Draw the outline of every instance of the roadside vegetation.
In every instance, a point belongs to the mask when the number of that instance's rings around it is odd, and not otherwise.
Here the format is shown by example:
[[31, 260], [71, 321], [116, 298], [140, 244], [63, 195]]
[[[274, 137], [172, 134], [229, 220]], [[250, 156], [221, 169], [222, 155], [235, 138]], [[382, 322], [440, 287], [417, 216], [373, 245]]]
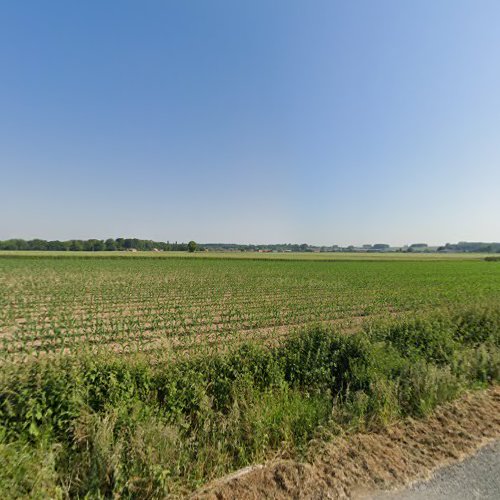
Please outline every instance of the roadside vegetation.
[[153, 364], [147, 355], [57, 356], [3, 364], [0, 383], [0, 497], [86, 497], [157, 498], [185, 494], [209, 480], [246, 465], [264, 460], [282, 452], [300, 459], [312, 438], [326, 439], [339, 433], [379, 428], [408, 415], [418, 417], [428, 414], [436, 405], [452, 399], [464, 391], [497, 383], [500, 377], [500, 309], [496, 301], [486, 304], [417, 314], [411, 319], [384, 318], [367, 322], [359, 332], [348, 335], [331, 327], [309, 327], [283, 340], [280, 344], [269, 348], [249, 343], [218, 353], [197, 354], [172, 362], [169, 355]]

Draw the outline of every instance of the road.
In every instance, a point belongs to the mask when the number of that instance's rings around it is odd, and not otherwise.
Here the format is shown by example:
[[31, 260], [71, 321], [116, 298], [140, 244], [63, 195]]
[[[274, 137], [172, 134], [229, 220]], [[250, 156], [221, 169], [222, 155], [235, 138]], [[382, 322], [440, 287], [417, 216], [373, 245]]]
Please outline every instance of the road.
[[438, 470], [429, 480], [416, 483], [405, 490], [378, 495], [372, 497], [381, 500], [385, 499], [402, 500], [419, 500], [448, 499], [459, 500], [482, 499], [500, 500], [500, 440], [495, 443], [485, 446], [474, 455], [459, 463], [448, 466]]

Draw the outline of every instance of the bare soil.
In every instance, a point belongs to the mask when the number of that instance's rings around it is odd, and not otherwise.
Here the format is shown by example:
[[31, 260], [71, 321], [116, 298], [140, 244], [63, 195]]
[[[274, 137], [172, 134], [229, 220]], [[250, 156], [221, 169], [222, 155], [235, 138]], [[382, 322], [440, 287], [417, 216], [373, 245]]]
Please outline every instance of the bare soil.
[[500, 437], [500, 386], [490, 389], [466, 394], [457, 401], [441, 406], [430, 416], [421, 420], [409, 419], [376, 432], [355, 434], [339, 437], [328, 443], [312, 445], [308, 460], [302, 463], [290, 460], [276, 460], [266, 464], [249, 467], [211, 483], [195, 493], [192, 498], [203, 500], [255, 499], [270, 498], [277, 499], [300, 498], [312, 499], [329, 498], [366, 498], [376, 491], [396, 489], [415, 481], [427, 478], [439, 467], [461, 460], [482, 446]]

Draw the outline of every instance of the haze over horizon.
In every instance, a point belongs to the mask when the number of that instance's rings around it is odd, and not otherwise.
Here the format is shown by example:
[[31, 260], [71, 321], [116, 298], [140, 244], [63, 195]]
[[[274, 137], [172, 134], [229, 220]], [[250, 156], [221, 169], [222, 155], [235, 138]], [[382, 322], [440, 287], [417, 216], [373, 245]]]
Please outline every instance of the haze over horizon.
[[500, 35], [500, 2], [486, 1], [356, 2], [319, 1], [191, 2], [94, 2], [4, 2], [0, 7], [0, 109], [0, 195], [4, 209], [0, 222], [0, 238], [74, 239], [132, 237], [156, 240], [243, 243], [307, 243], [315, 245], [385, 243], [397, 246], [421, 242], [436, 246], [450, 241], [500, 241]]

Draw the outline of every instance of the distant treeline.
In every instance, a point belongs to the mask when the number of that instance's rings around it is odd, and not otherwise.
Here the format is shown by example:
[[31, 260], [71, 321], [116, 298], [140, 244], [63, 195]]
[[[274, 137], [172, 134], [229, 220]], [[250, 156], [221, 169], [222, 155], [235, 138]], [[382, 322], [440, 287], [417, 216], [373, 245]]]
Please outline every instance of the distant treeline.
[[121, 238], [111, 239], [103, 240], [96, 239], [82, 240], [70, 240], [64, 241], [54, 240], [50, 241], [39, 239], [28, 240], [20, 239], [13, 239], [0, 241], [0, 250], [28, 250], [51, 251], [124, 251], [128, 250], [149, 251], [157, 250], [166, 251], [188, 251], [188, 243], [183, 243], [157, 242], [150, 240], [145, 240], [134, 238]]
[[473, 252], [496, 253], [500, 253], [500, 243], [496, 242], [489, 243], [481, 242], [460, 242], [456, 244], [452, 244], [448, 243], [444, 246], [438, 248], [438, 251], [463, 252]]
[[[282, 251], [297, 252], [311, 252], [320, 247], [312, 246], [305, 243], [301, 244], [292, 244], [288, 243], [282, 244], [255, 245], [249, 244], [217, 243], [207, 243], [203, 245], [206, 249], [214, 251], [247, 251], [249, 252], [263, 250], [277, 251], [284, 252]], [[321, 247], [333, 251], [339, 247], [337, 245], [332, 247]]]
[[408, 246], [398, 247], [392, 247], [387, 244], [368, 244], [357, 247], [352, 245], [346, 246], [333, 245], [329, 246], [317, 246], [306, 244], [292, 244], [288, 243], [284, 244], [254, 245], [219, 243], [210, 243], [204, 244], [204, 248], [213, 251], [240, 251], [244, 252], [261, 251], [286, 252], [424, 252], [428, 253], [441, 252], [469, 252], [500, 253], [500, 243], [468, 242], [460, 242], [456, 244], [449, 244], [439, 247], [430, 247], [424, 243], [416, 243]]
[[162, 251], [201, 251], [205, 250], [214, 251], [230, 251], [253, 252], [263, 251], [274, 252], [418, 252], [467, 252], [500, 253], [500, 243], [496, 242], [491, 243], [479, 242], [461, 242], [454, 244], [449, 243], [440, 247], [429, 247], [424, 243], [419, 243], [403, 247], [391, 247], [385, 244], [364, 245], [360, 247], [350, 246], [343, 247], [338, 245], [324, 246], [317, 246], [306, 244], [292, 244], [288, 243], [282, 244], [254, 245], [219, 243], [208, 243], [201, 246], [194, 242], [186, 243], [178, 243], [162, 242], [132, 238], [112, 238], [104, 240], [95, 239], [81, 240], [69, 240], [65, 241], [36, 239], [29, 240], [19, 239], [12, 239], [0, 241], [0, 250], [78, 251], [124, 251], [128, 250], [149, 251], [157, 250]]

